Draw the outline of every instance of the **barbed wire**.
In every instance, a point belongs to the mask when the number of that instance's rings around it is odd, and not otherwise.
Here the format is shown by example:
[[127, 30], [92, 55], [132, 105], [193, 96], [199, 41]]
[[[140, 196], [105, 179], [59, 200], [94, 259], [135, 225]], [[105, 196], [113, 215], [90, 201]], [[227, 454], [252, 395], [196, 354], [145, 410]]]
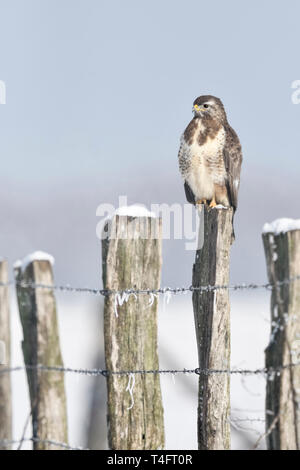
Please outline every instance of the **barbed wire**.
[[[191, 292], [207, 293], [222, 290], [230, 290], [235, 291], [242, 290], [271, 289], [287, 285], [300, 279], [300, 275], [273, 283], [251, 283], [197, 286], [181, 287], [163, 287], [156, 289], [140, 289], [130, 288], [121, 290], [95, 289], [87, 287], [74, 287], [70, 285], [49, 285], [19, 280], [13, 280], [6, 282], [0, 282], [0, 287], [14, 285], [21, 288], [28, 289], [43, 289], [55, 291], [67, 292], [84, 293], [107, 297], [114, 295], [118, 301], [119, 296], [126, 298], [131, 295], [149, 295], [151, 300], [155, 296], [161, 294], [181, 294]], [[273, 379], [277, 375], [279, 376], [284, 370], [300, 366], [300, 362], [273, 367], [256, 369], [203, 369], [197, 368], [185, 369], [129, 370], [112, 371], [104, 369], [91, 369], [73, 368], [60, 366], [34, 365], [27, 364], [22, 366], [9, 367], [7, 368], [0, 367], [0, 375], [25, 370], [34, 370], [48, 372], [73, 373], [89, 376], [101, 376], [105, 377], [114, 376], [125, 376], [155, 374], [167, 375], [168, 374], [174, 376], [178, 374], [204, 375], [219, 374], [248, 376], [251, 375], [257, 376], [261, 375], [267, 378]], [[63, 448], [67, 450], [90, 450], [90, 449], [79, 447], [73, 447], [68, 444], [51, 440], [44, 440], [37, 437], [28, 438], [23, 436], [20, 440], [0, 440], [0, 445], [12, 445], [21, 444], [24, 442], [34, 442]], [[237, 425], [244, 423], [265, 422], [265, 418], [231, 417], [230, 422]]]
[[140, 295], [161, 294], [171, 293], [172, 294], [178, 294], [190, 292], [198, 292], [202, 293], [209, 292], [213, 292], [219, 290], [244, 290], [267, 289], [272, 289], [275, 287], [279, 287], [287, 285], [300, 279], [300, 275], [298, 275], [281, 281], [277, 281], [274, 283], [249, 283], [217, 285], [194, 286], [182, 287], [163, 287], [156, 289], [139, 289], [131, 288], [118, 290], [100, 289], [85, 287], [76, 287], [69, 285], [49, 285], [25, 281], [13, 280], [6, 282], [0, 282], [0, 287], [6, 287], [11, 285], [15, 285], [22, 288], [35, 289], [45, 289], [58, 291], [84, 293], [103, 296], [130, 294]]
[[51, 445], [58, 447], [60, 447], [67, 450], [81, 450], [79, 451], [85, 450], [87, 451], [92, 449], [87, 448], [71, 446], [65, 443], [47, 439], [46, 440], [35, 437], [27, 437], [17, 440], [0, 440], [0, 447], [5, 447], [13, 445], [19, 445], [25, 442], [42, 443], [40, 444]]
[[[23, 443], [30, 442], [43, 444], [62, 448], [63, 449], [73, 451], [92, 451], [92, 449], [86, 447], [74, 446], [65, 443], [47, 439], [41, 439], [37, 437], [23, 437], [22, 439], [18, 439], [10, 440], [6, 439], [0, 440], [0, 447], [6, 447], [14, 445], [18, 445], [20, 450], [20, 447]], [[237, 417], [230, 417], [229, 422], [234, 425], [235, 424], [247, 422], [252, 423], [256, 422], [265, 423], [265, 419], [261, 418]], [[244, 427], [240, 429], [245, 430]]]
[[[92, 449], [86, 447], [76, 446], [72, 446], [66, 443], [54, 440], [48, 439], [42, 439], [38, 437], [26, 437], [24, 436], [20, 439], [4, 439], [0, 440], [0, 448], [11, 447], [9, 446], [18, 445], [17, 450], [21, 450], [22, 444], [27, 442], [38, 443], [51, 446], [59, 447], [66, 450], [79, 451], [91, 451]], [[247, 417], [231, 416], [229, 419], [229, 423], [235, 427], [241, 423], [265, 423], [265, 419], [260, 417]], [[242, 428], [238, 427], [237, 429], [243, 430], [247, 430], [247, 428]], [[257, 432], [255, 429], [249, 429], [249, 430]]]
[[[42, 439], [38, 437], [23, 437], [20, 439], [11, 439], [13, 440], [4, 439], [0, 440], [0, 448], [16, 445], [19, 447], [15, 450], [21, 450], [22, 444], [27, 442], [38, 443], [51, 446], [58, 447], [66, 450], [79, 451], [91, 451], [92, 449], [86, 447], [76, 446], [72, 446], [66, 443], [48, 439]], [[261, 418], [230, 416], [229, 421], [234, 427], [240, 423], [265, 423], [265, 419]], [[244, 428], [238, 428], [244, 430]]]
[[284, 370], [300, 366], [300, 362], [297, 362], [274, 367], [255, 369], [202, 369], [198, 368], [190, 369], [179, 369], [135, 370], [129, 370], [111, 371], [104, 369], [90, 369], [72, 368], [60, 366], [32, 365], [28, 365], [5, 368], [0, 368], [0, 375], [25, 370], [38, 370], [48, 372], [75, 373], [82, 375], [93, 376], [101, 376], [105, 377], [112, 376], [126, 376], [134, 374], [136, 375], [159, 374], [163, 375], [172, 374], [170, 375], [185, 374], [207, 375], [216, 374], [239, 375], [256, 375], [273, 376], [277, 374], [279, 375]]
[[242, 417], [231, 417], [230, 420], [230, 422], [238, 422], [236, 423], [243, 422], [249, 422], [249, 423], [253, 422], [258, 422], [265, 423], [265, 419], [264, 418], [256, 417], [258, 418]]
[[[66, 450], [79, 451], [91, 451], [92, 449], [86, 447], [76, 446], [72, 446], [66, 443], [48, 439], [43, 439], [36, 437], [23, 437], [20, 439], [15, 439], [11, 440], [5, 439], [0, 440], [0, 447], [6, 447], [14, 445], [18, 445], [18, 450], [20, 450], [23, 443], [28, 442], [38, 443], [51, 446], [59, 447]], [[229, 423], [234, 427], [239, 430], [246, 431], [251, 431], [255, 432], [260, 435], [260, 434], [256, 429], [252, 428], [246, 428], [238, 426], [242, 423], [258, 423], [265, 424], [265, 419], [260, 417], [247, 417], [231, 416], [229, 419]]]
[[[8, 439], [4, 439], [0, 440], [0, 447], [6, 447], [14, 445], [18, 445], [17, 450], [21, 450], [22, 443], [30, 442], [43, 444], [63, 448], [61, 449], [76, 451], [91, 451], [92, 449], [86, 447], [76, 446], [72, 446], [66, 443], [48, 439], [42, 439], [38, 437], [23, 437], [20, 439], [14, 439], [10, 440]], [[235, 428], [235, 424], [244, 423], [265, 423], [265, 419], [260, 417], [245, 417], [231, 416], [229, 419], [230, 424], [232, 424]], [[247, 430], [244, 428], [240, 428], [238, 429]], [[254, 431], [254, 429], [249, 429]]]

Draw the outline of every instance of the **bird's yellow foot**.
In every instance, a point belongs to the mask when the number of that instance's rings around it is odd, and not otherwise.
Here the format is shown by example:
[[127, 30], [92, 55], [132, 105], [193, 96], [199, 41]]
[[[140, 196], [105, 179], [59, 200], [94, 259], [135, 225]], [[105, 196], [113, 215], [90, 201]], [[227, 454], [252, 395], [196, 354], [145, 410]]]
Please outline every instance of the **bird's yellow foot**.
[[196, 201], [196, 205], [205, 204], [206, 205], [207, 204], [207, 200], [203, 198], [201, 199]]
[[213, 198], [210, 203], [209, 206], [210, 209], [216, 207], [217, 205], [216, 200], [215, 202], [215, 198]]

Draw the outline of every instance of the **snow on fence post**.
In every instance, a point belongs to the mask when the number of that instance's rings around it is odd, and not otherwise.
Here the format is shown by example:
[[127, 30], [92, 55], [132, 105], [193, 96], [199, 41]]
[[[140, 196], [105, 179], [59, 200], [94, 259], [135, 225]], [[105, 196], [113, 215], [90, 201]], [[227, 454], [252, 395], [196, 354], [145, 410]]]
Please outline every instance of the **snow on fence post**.
[[[118, 210], [103, 229], [108, 236], [102, 240], [103, 280], [104, 288], [116, 291], [133, 287], [137, 289], [157, 289], [160, 284], [161, 262], [161, 219], [139, 207], [132, 206]], [[163, 410], [159, 374], [107, 375], [108, 403], [108, 434], [109, 448], [118, 450], [159, 449], [164, 448], [164, 433]], [[108, 371], [153, 370], [159, 369], [157, 345], [157, 318], [158, 300], [155, 296], [146, 294], [118, 295], [112, 294], [105, 297], [104, 314], [104, 330], [106, 367]]]
[[[22, 346], [25, 364], [35, 366], [41, 365], [48, 366], [63, 366], [62, 358], [59, 341], [59, 336], [56, 309], [56, 302], [53, 289], [41, 287], [30, 287], [31, 283], [47, 286], [53, 286], [52, 264], [54, 260], [51, 256], [41, 252], [36, 252], [20, 261], [16, 262], [14, 267], [17, 286], [17, 295], [24, 340]], [[61, 447], [38, 441], [41, 440], [50, 440], [67, 443], [67, 419], [66, 400], [64, 380], [64, 374], [56, 371], [43, 371], [35, 367], [26, 369], [30, 395], [32, 415], [33, 438], [37, 440], [33, 442], [34, 450], [59, 450]]]
[[[0, 370], [10, 367], [10, 321], [9, 298], [9, 288], [7, 284], [8, 280], [8, 263], [4, 260], [0, 260], [0, 283], [2, 284], [0, 287]], [[11, 379], [10, 374], [0, 374], [0, 440], [12, 440], [12, 416], [11, 393]], [[10, 450], [10, 444], [4, 445], [2, 444], [1, 447]]]
[[[263, 228], [263, 241], [265, 252], [269, 282], [273, 284], [271, 299], [271, 332], [270, 341], [265, 351], [265, 362], [267, 368], [277, 368], [285, 365], [300, 363], [300, 280], [292, 279], [300, 275], [300, 220], [284, 219], [278, 219], [271, 224], [265, 224]], [[268, 377], [266, 395], [266, 419], [267, 445], [269, 450], [300, 450], [300, 367], [288, 367], [280, 372], [275, 373]], [[292, 282], [283, 282], [291, 278]]]
[[[212, 369], [217, 370], [230, 370], [230, 314], [229, 293], [227, 289], [221, 289], [202, 292], [198, 291], [193, 291], [193, 302], [200, 370]], [[210, 210], [203, 206], [199, 207], [204, 231], [203, 246], [196, 251], [196, 256], [193, 268], [193, 287], [205, 286], [226, 285], [229, 281], [230, 248], [232, 241], [232, 209], [215, 208]], [[230, 449], [230, 374], [215, 374], [199, 373], [198, 423], [198, 446], [200, 450], [225, 450]]]

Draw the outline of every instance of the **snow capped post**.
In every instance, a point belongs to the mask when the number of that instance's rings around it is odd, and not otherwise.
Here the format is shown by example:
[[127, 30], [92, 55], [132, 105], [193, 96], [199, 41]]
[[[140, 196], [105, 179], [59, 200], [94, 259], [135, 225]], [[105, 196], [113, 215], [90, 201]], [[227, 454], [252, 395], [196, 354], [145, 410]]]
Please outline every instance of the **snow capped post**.
[[280, 368], [284, 366], [289, 366], [268, 377], [266, 395], [266, 426], [267, 444], [269, 450], [300, 450], [300, 366], [294, 366], [300, 363], [300, 232], [300, 220], [284, 219], [277, 219], [273, 223], [263, 225], [263, 238], [269, 282], [274, 285], [272, 289], [271, 300], [271, 332], [270, 341], [265, 351], [266, 368]]
[[[6, 260], [0, 260], [0, 369], [10, 368], [10, 322], [9, 299], [8, 274], [8, 265]], [[0, 440], [12, 440], [12, 416], [11, 393], [11, 383], [10, 374], [0, 374]], [[2, 448], [9, 449], [10, 445], [1, 446]]]
[[[193, 303], [198, 350], [199, 374], [198, 423], [198, 446], [200, 450], [230, 450], [230, 375], [225, 373], [217, 373], [211, 374], [204, 372], [209, 369], [220, 370], [230, 370], [230, 313], [229, 294], [227, 289], [208, 290], [204, 291], [193, 291]], [[232, 239], [232, 209], [216, 208], [209, 210], [201, 205], [198, 210], [204, 212], [202, 220], [204, 225], [204, 232], [203, 247], [197, 250], [193, 271], [193, 287], [227, 285], [229, 281], [230, 250]]]
[[[107, 223], [103, 233], [105, 237], [102, 242], [103, 278], [104, 289], [120, 291], [130, 288], [139, 289], [157, 289], [160, 285], [161, 261], [161, 219], [139, 206], [121, 207]], [[121, 376], [110, 374], [107, 378], [108, 402], [108, 438], [110, 448], [118, 450], [159, 449], [164, 448], [164, 430], [162, 401], [159, 374], [126, 374]], [[111, 293], [105, 297], [104, 316], [104, 329], [106, 368], [110, 371], [157, 370], [159, 366], [157, 346], [157, 318], [158, 298], [152, 294]]]
[[[43, 252], [37, 252], [28, 256], [22, 261], [17, 261], [14, 266], [17, 289], [17, 295], [24, 340], [22, 344], [25, 364], [31, 366], [63, 366], [60, 348], [55, 296], [53, 290], [44, 286], [53, 286], [52, 266], [54, 261], [53, 257]], [[41, 440], [45, 441], [49, 440], [67, 443], [67, 420], [66, 401], [64, 381], [64, 374], [56, 371], [44, 371], [35, 368], [27, 369], [32, 415], [33, 435], [35, 450], [57, 450], [61, 448], [44, 442], [38, 442]]]

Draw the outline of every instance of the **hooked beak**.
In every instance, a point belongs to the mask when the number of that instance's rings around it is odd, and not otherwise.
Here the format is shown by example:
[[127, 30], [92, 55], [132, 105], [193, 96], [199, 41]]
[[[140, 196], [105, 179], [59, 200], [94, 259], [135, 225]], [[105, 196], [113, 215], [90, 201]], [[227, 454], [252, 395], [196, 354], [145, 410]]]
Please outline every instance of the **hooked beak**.
[[195, 104], [193, 107], [194, 111], [199, 112], [203, 112], [205, 109], [203, 107], [199, 107], [199, 105]]

